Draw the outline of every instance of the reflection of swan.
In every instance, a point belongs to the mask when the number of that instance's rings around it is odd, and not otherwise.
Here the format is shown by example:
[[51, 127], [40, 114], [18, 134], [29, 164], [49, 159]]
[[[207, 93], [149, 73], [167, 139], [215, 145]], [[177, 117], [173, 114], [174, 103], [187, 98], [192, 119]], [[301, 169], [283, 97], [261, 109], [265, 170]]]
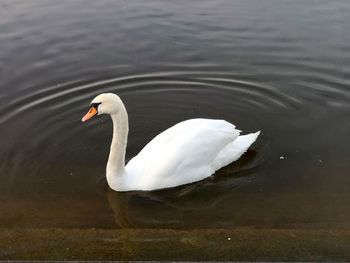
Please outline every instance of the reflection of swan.
[[136, 156], [125, 166], [125, 155], [128, 131], [128, 116], [123, 103], [117, 95], [110, 93], [98, 95], [91, 103], [90, 111], [81, 119], [85, 121], [97, 114], [110, 114], [113, 122], [113, 138], [106, 170], [107, 182], [112, 189], [118, 191], [143, 190], [152, 190], [173, 187], [198, 181], [210, 176], [217, 170], [238, 159], [256, 139], [260, 132], [239, 136], [240, 131], [235, 129], [234, 125], [223, 120], [199, 119], [193, 119], [181, 122], [168, 129], [157, 136], [142, 149], [140, 153]]

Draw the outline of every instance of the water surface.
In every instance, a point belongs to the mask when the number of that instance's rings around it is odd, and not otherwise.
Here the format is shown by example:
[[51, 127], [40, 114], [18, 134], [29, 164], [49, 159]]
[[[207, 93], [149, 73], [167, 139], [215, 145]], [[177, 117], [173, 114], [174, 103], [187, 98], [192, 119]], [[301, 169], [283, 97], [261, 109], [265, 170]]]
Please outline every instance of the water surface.
[[[42, 1], [4, 0], [0, 5], [0, 229], [76, 228], [193, 229], [255, 227], [263, 228], [350, 229], [350, 166], [349, 162], [350, 100], [350, 3], [346, 1], [209, 1], [98, 1]], [[197, 117], [225, 119], [247, 133], [261, 130], [263, 135], [239, 161], [220, 170], [212, 177], [196, 184], [154, 192], [117, 193], [107, 189], [105, 177], [105, 167], [111, 139], [111, 122], [106, 115], [85, 124], [80, 122], [92, 99], [101, 92], [115, 92], [122, 98], [129, 113], [130, 131], [127, 152], [128, 160], [139, 152], [145, 144], [160, 132], [179, 121]]]

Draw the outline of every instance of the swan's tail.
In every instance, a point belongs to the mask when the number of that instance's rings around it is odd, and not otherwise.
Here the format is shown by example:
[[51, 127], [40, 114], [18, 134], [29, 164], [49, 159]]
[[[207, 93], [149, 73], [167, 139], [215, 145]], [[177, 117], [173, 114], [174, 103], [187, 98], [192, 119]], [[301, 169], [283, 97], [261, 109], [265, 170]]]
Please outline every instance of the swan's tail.
[[231, 162], [235, 161], [241, 157], [256, 140], [260, 133], [260, 131], [258, 131], [258, 132], [245, 135], [238, 136], [233, 142], [226, 145], [224, 149], [219, 153], [215, 160], [214, 165], [215, 170], [216, 170], [231, 163]]
[[237, 147], [237, 149], [240, 149], [243, 153], [247, 151], [250, 146], [255, 142], [257, 138], [260, 134], [260, 131], [258, 131], [258, 132], [245, 135], [242, 135], [237, 138], [231, 145], [235, 145], [232, 147]]
[[234, 161], [240, 158], [256, 140], [260, 133], [260, 131], [258, 131], [258, 132], [240, 136], [230, 144], [230, 148], [232, 153], [233, 160], [231, 161]]

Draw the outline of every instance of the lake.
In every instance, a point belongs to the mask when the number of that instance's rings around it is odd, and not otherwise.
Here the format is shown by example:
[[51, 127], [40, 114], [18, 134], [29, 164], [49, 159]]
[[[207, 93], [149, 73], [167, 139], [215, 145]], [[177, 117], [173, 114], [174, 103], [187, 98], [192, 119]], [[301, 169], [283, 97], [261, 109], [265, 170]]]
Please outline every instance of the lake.
[[[350, 260], [350, 87], [350, 3], [346, 1], [215, 0], [191, 1], [140, 0], [120, 1], [105, 0], [99, 1], [49, 1], [1, 0], [0, 8], [0, 259], [45, 259], [206, 260]], [[262, 132], [257, 141], [238, 161], [220, 170], [213, 176], [198, 183], [160, 191], [117, 193], [108, 188], [105, 177], [105, 170], [112, 133], [112, 124], [108, 116], [99, 117], [87, 123], [80, 122], [92, 99], [101, 92], [114, 92], [122, 98], [129, 114], [130, 128], [126, 159], [130, 160], [155, 136], [175, 123], [191, 118], [205, 118], [224, 119], [236, 125], [243, 133]]]

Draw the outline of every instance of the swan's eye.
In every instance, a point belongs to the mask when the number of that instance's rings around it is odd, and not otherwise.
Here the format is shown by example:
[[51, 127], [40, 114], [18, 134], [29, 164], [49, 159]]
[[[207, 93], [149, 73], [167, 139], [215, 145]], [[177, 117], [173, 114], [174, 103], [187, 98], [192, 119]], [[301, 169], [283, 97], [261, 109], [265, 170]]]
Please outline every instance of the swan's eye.
[[102, 103], [91, 103], [90, 106], [96, 109], [96, 112], [98, 110], [98, 106]]

